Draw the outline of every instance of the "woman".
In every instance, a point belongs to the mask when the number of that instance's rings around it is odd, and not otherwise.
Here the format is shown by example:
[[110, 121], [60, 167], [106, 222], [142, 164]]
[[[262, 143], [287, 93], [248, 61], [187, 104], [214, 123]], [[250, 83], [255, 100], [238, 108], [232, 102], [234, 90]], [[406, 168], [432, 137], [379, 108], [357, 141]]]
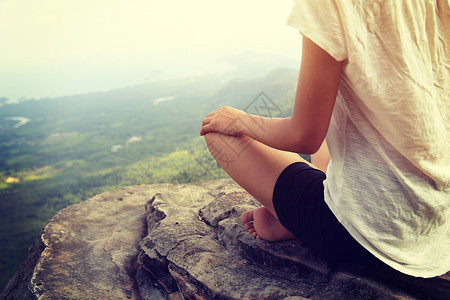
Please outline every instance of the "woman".
[[[397, 270], [413, 276], [430, 277], [441, 275], [450, 270], [450, 55], [448, 42], [450, 37], [450, 0], [368, 1], [298, 0], [294, 6], [288, 22], [303, 34], [302, 59], [293, 113], [290, 118], [276, 119], [258, 117], [230, 107], [220, 108], [206, 115], [200, 132], [217, 161], [233, 179], [256, 198], [264, 207], [244, 213], [241, 218], [251, 235], [271, 241], [299, 238], [307, 245], [333, 257], [363, 257], [368, 253]], [[312, 153], [312, 165], [305, 162], [296, 153]], [[230, 144], [234, 147], [247, 147], [242, 151], [231, 151]], [[327, 143], [332, 157], [328, 165]], [[226, 155], [226, 163], [220, 158]]]

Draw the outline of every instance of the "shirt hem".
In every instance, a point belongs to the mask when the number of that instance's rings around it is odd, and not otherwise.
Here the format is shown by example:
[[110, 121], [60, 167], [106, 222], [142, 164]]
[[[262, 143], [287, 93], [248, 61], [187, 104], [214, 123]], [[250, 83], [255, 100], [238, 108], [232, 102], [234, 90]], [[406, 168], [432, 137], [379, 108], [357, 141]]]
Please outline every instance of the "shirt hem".
[[[337, 219], [357, 242], [378, 259], [389, 266], [398, 271], [405, 274], [416, 277], [427, 278], [439, 277], [450, 271], [447, 269], [436, 271], [417, 270], [417, 267], [413, 269], [406, 267], [406, 265], [397, 262], [387, 258], [386, 256], [379, 252], [372, 246], [371, 246], [369, 241], [362, 236], [350, 223], [346, 221], [340, 213], [337, 207], [333, 201], [328, 191], [328, 186], [326, 179], [324, 182], [324, 196], [325, 202], [328, 206]], [[446, 265], [445, 263], [442, 265]]]

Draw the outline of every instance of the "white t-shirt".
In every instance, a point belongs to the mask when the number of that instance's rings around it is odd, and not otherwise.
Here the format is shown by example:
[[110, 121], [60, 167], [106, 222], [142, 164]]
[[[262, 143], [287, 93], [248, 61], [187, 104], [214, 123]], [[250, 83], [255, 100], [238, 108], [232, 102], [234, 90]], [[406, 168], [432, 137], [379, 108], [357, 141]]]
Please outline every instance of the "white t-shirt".
[[337, 218], [357, 241], [378, 258], [395, 269], [412, 276], [429, 277], [441, 275], [450, 270], [450, 47], [450, 0], [297, 0], [287, 22], [326, 51], [337, 60], [344, 62], [343, 73], [327, 137], [331, 158], [324, 184], [326, 202]]

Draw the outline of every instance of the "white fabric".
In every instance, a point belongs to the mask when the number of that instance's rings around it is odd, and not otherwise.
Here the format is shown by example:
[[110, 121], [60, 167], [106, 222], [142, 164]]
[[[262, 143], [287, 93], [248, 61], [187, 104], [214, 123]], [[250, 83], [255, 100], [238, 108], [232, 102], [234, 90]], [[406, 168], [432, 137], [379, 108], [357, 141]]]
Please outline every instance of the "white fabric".
[[410, 275], [422, 277], [431, 277], [443, 274], [450, 270], [450, 52], [450, 0], [297, 0], [288, 19], [288, 24], [293, 26], [339, 61], [344, 61], [343, 74], [327, 138], [331, 159], [325, 183], [325, 200], [338, 219], [356, 240], [378, 258], [397, 270]]

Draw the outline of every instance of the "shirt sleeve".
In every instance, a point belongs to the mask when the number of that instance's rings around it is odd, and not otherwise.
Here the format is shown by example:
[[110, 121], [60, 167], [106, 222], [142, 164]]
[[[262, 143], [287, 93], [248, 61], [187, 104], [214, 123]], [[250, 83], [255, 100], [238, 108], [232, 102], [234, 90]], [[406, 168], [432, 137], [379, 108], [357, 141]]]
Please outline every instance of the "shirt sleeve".
[[308, 38], [331, 55], [336, 61], [343, 61], [348, 57], [346, 43], [344, 28], [341, 17], [338, 5], [335, 0], [296, 0], [288, 19], [287, 24], [299, 30], [302, 35]]

